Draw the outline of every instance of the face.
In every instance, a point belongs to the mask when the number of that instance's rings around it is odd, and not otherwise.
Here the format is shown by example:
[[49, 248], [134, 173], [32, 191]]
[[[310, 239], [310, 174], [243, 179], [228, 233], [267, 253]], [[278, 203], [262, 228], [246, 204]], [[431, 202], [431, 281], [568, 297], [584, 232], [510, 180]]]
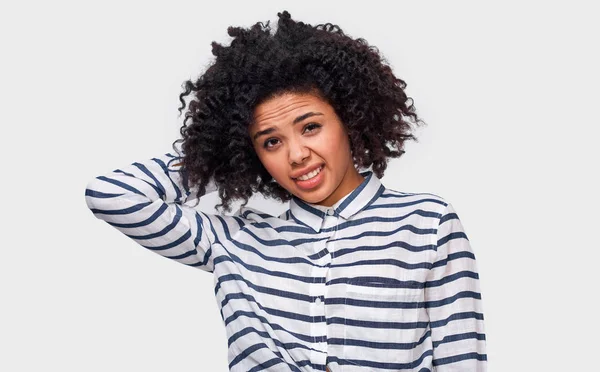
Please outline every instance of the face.
[[355, 189], [364, 179], [354, 167], [348, 136], [344, 126], [332, 107], [325, 101], [314, 95], [287, 93], [263, 102], [255, 107], [253, 121], [249, 128], [249, 133], [255, 150], [261, 162], [273, 178], [290, 193], [309, 203], [330, 206]]

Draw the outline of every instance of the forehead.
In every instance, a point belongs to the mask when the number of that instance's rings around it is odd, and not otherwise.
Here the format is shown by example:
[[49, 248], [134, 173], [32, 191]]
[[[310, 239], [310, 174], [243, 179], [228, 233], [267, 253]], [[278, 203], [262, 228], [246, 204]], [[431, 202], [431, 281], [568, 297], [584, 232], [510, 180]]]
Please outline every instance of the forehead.
[[266, 100], [255, 107], [253, 111], [253, 121], [252, 126], [257, 127], [266, 124], [285, 119], [289, 116], [296, 116], [310, 110], [317, 109], [324, 114], [328, 114], [329, 105], [319, 97], [311, 94], [307, 94], [285, 93], [285, 94]]

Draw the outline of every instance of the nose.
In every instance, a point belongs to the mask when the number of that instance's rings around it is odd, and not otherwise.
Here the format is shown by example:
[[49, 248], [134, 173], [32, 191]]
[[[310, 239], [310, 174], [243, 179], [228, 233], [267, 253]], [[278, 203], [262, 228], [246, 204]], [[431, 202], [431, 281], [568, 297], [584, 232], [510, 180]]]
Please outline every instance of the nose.
[[309, 157], [311, 151], [300, 141], [293, 140], [289, 142], [289, 160], [290, 164], [299, 164], [303, 163], [305, 159]]

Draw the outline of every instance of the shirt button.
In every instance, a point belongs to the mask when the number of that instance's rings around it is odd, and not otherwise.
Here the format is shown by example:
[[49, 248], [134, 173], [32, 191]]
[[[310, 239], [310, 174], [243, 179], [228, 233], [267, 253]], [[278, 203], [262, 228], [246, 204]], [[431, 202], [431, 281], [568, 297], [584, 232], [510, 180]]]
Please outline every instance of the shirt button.
[[321, 300], [318, 296], [315, 301], [315, 304], [319, 305], [319, 303], [320, 305], [322, 301]]
[[333, 216], [334, 212], [332, 209], [328, 209], [327, 212], [327, 214], [331, 216], [332, 214]]

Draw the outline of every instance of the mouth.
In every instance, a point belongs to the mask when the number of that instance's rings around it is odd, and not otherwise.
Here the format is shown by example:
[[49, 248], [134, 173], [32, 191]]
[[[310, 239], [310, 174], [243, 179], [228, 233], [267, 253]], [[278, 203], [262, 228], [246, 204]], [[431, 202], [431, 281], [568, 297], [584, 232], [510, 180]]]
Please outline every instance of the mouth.
[[319, 185], [322, 181], [324, 176], [323, 174], [325, 169], [324, 170], [324, 165], [320, 165], [318, 168], [299, 177], [293, 179], [297, 186], [302, 189], [307, 190], [314, 188]]
[[313, 177], [321, 171], [323, 167], [323, 164], [322, 164], [317, 167], [316, 167], [309, 171], [297, 177], [291, 177], [292, 179], [297, 180], [305, 180], [309, 179]]

